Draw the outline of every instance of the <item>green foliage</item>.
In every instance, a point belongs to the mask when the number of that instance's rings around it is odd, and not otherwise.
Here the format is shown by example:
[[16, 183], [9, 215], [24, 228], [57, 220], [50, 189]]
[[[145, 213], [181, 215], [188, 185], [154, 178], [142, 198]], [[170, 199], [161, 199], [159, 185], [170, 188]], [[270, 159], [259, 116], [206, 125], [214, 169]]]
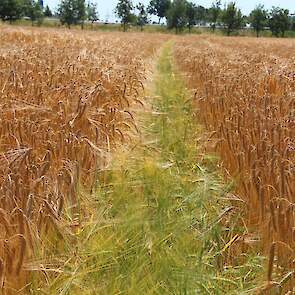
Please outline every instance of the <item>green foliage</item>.
[[191, 32], [191, 28], [196, 24], [196, 6], [195, 4], [191, 2], [187, 2], [186, 13], [187, 20], [189, 31], [190, 32]]
[[265, 10], [263, 5], [259, 5], [250, 13], [249, 20], [252, 27], [256, 32], [257, 37], [259, 37], [259, 33], [267, 26], [268, 17], [268, 13], [267, 10]]
[[88, 2], [86, 9], [87, 19], [93, 23], [94, 22], [98, 20], [99, 18], [97, 10], [97, 4], [92, 2]]
[[75, 0], [75, 9], [77, 12], [77, 22], [81, 24], [82, 30], [84, 27], [84, 21], [85, 21], [87, 17], [86, 12], [86, 7], [85, 0]]
[[273, 7], [270, 13], [269, 24], [270, 29], [273, 35], [277, 37], [280, 35], [283, 37], [285, 36], [285, 32], [289, 29], [290, 25], [289, 10], [278, 7]]
[[221, 9], [221, 2], [220, 0], [216, 0], [209, 9], [208, 12], [208, 20], [213, 31], [214, 32], [220, 16], [222, 10]]
[[170, 9], [168, 10], [167, 17], [167, 24], [169, 29], [176, 29], [176, 33], [180, 32], [187, 24], [187, 4], [186, 0], [174, 0], [171, 5]]
[[226, 30], [226, 32], [228, 36], [234, 31], [239, 29], [243, 27], [243, 17], [240, 9], [237, 8], [235, 2], [230, 2], [225, 8], [222, 12], [221, 17], [222, 22]]
[[43, 9], [42, 8], [39, 3], [39, 1], [33, 0], [27, 0], [25, 3], [25, 16], [29, 17], [32, 23], [33, 26], [34, 22], [37, 22], [38, 25], [41, 25], [43, 21], [44, 17]]
[[62, 24], [65, 24], [70, 28], [71, 25], [75, 25], [79, 24], [83, 27], [84, 22], [86, 18], [86, 13], [85, 0], [61, 0], [61, 3], [59, 4], [58, 13]]
[[52, 17], [53, 16], [52, 12], [47, 4], [44, 11], [44, 16], [47, 17]]
[[1, 0], [0, 3], [0, 18], [4, 21], [9, 21], [11, 22], [21, 18], [24, 11], [24, 4], [22, 0]]
[[67, 24], [70, 29], [71, 24], [76, 24], [77, 19], [76, 18], [76, 14], [74, 10], [74, 4], [72, 0], [62, 0], [59, 6], [58, 11], [59, 16], [61, 24]]
[[167, 15], [168, 11], [171, 5], [171, 0], [151, 0], [149, 5], [148, 8], [148, 13], [149, 13], [158, 17], [159, 19], [159, 24], [161, 23], [161, 19], [168, 16]]
[[293, 31], [295, 31], [295, 15], [294, 15], [290, 17], [291, 29]]
[[115, 9], [115, 12], [117, 16], [121, 19], [121, 23], [123, 24], [123, 29], [125, 33], [127, 30], [127, 24], [133, 21], [134, 20], [134, 16], [132, 13], [132, 11], [134, 8], [131, 0], [119, 0], [119, 1]]
[[136, 7], [139, 12], [137, 16], [137, 25], [141, 27], [141, 31], [142, 31], [144, 26], [149, 23], [148, 13], [144, 5], [145, 4], [139, 3]]
[[208, 13], [207, 9], [204, 7], [200, 5], [198, 5], [197, 7], [196, 5], [195, 11], [196, 23], [201, 24], [202, 24], [206, 23], [208, 16], [207, 18]]

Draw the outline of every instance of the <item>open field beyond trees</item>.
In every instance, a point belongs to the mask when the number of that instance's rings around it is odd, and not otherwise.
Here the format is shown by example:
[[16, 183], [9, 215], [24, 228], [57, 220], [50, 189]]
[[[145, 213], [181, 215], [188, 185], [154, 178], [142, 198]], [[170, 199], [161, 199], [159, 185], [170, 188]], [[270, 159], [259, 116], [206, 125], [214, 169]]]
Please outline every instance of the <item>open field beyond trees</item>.
[[295, 257], [295, 39], [229, 38], [208, 35], [180, 36], [159, 34], [77, 31], [14, 27], [2, 25], [0, 29], [0, 226], [0, 289], [4, 294], [291, 294], [295, 284], [294, 263]]

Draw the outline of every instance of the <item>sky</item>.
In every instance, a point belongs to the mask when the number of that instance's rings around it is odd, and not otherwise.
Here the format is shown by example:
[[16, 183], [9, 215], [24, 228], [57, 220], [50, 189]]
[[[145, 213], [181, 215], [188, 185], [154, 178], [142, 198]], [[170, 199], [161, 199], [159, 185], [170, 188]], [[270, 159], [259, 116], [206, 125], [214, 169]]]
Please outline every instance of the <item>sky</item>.
[[[273, 6], [278, 6], [284, 8], [289, 9], [291, 13], [295, 13], [295, 0], [236, 0], [238, 7], [241, 8], [244, 14], [248, 14], [256, 5], [261, 3], [264, 4], [267, 9], [269, 9]], [[92, 2], [96, 2], [97, 4], [100, 20], [104, 21], [108, 19], [110, 22], [115, 20], [114, 12], [113, 12], [118, 0], [92, 0]], [[190, 0], [199, 5], [207, 7], [211, 7], [212, 0]], [[44, 0], [44, 4], [46, 5], [48, 4], [50, 8], [55, 9], [60, 1], [58, 0]], [[134, 0], [133, 3], [135, 4], [141, 2], [147, 4], [151, 1], [148, 0]], [[222, 1], [223, 3], [226, 1]]]

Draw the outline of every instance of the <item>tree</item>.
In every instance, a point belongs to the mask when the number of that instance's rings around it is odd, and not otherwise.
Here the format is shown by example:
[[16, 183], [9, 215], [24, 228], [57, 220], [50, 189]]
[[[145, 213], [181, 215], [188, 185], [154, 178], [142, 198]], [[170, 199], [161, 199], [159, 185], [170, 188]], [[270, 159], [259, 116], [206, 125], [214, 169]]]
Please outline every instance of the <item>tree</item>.
[[221, 2], [220, 0], [216, 0], [209, 9], [208, 14], [208, 20], [210, 23], [211, 29], [212, 27], [213, 32], [215, 32], [216, 27], [219, 17], [221, 13]]
[[82, 29], [84, 29], [84, 23], [87, 17], [86, 12], [86, 7], [85, 0], [75, 0], [74, 3], [74, 11], [76, 11], [77, 15], [77, 23], [79, 23], [80, 24]]
[[133, 8], [134, 8], [132, 3], [131, 0], [119, 0], [119, 1], [115, 9], [115, 12], [117, 16], [121, 19], [121, 24], [123, 24], [123, 31], [126, 32], [127, 30], [127, 24], [131, 22], [134, 18], [134, 16], [132, 13]]
[[29, 17], [30, 14], [32, 9], [33, 3], [34, 0], [22, 0], [22, 17], [25, 16], [25, 17]]
[[99, 18], [97, 10], [97, 4], [92, 2], [88, 2], [86, 10], [87, 19], [93, 24], [95, 21], [99, 20]]
[[44, 11], [44, 16], [47, 17], [52, 17], [53, 16], [52, 12], [47, 4]]
[[148, 8], [148, 13], [149, 13], [158, 17], [159, 19], [158, 23], [160, 24], [162, 18], [167, 17], [167, 13], [171, 5], [171, 0], [151, 0], [149, 5]]
[[61, 0], [61, 2], [59, 5], [58, 10], [58, 14], [60, 19], [60, 23], [65, 24], [70, 28], [71, 25], [75, 23], [75, 17], [73, 9], [73, 1], [71, 0]]
[[81, 24], [82, 28], [86, 17], [86, 13], [85, 0], [61, 0], [61, 2], [58, 8], [58, 13], [62, 24], [66, 24], [70, 29], [71, 25]]
[[187, 20], [189, 31], [190, 33], [191, 31], [192, 26], [196, 25], [196, 7], [194, 3], [190, 2], [186, 2], [186, 14]]
[[23, 4], [22, 0], [0, 0], [0, 18], [4, 21], [9, 21], [11, 24], [11, 22], [21, 18], [22, 17], [23, 9]]
[[137, 18], [137, 25], [141, 27], [141, 31], [143, 31], [143, 29], [144, 25], [145, 25], [149, 22], [148, 15], [146, 8], [145, 8], [144, 4], [140, 3], [136, 6], [136, 7], [139, 12]]
[[186, 0], [174, 0], [171, 5], [170, 9], [168, 10], [167, 17], [168, 28], [171, 29], [175, 28], [176, 29], [176, 33], [180, 32], [187, 24], [187, 16], [186, 14], [187, 4]]
[[195, 12], [195, 17], [196, 23], [201, 24], [206, 22], [207, 18], [207, 9], [204, 7], [200, 5], [198, 5], [197, 7], [196, 5]]
[[228, 36], [234, 31], [240, 29], [243, 25], [243, 17], [240, 9], [237, 8], [235, 2], [230, 2], [225, 8], [222, 12], [221, 17], [221, 19], [226, 30]]
[[250, 14], [249, 19], [251, 26], [256, 32], [256, 36], [259, 37], [259, 33], [267, 26], [268, 14], [267, 10], [265, 10], [263, 5], [258, 5]]
[[26, 0], [24, 4], [24, 10], [25, 16], [29, 17], [32, 23], [33, 26], [35, 21], [37, 21], [38, 25], [39, 25], [43, 22], [44, 16], [43, 10], [40, 4], [39, 5], [39, 1], [33, 0]]
[[270, 13], [269, 24], [270, 29], [273, 35], [277, 37], [281, 34], [282, 38], [283, 37], [285, 36], [285, 32], [289, 29], [290, 25], [289, 12], [289, 10], [280, 8], [278, 7], [273, 7]]
[[291, 20], [290, 19], [291, 25], [291, 30], [294, 31], [295, 31], [295, 14], [294, 14], [290, 16]]

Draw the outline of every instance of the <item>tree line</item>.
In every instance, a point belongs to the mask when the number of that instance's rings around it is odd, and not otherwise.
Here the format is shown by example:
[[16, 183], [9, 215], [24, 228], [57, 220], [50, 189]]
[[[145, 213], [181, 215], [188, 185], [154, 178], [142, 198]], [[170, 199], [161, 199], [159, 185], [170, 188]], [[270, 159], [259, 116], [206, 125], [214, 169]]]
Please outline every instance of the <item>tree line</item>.
[[[32, 24], [36, 23], [40, 25], [43, 21], [44, 17], [52, 17], [54, 13], [50, 10], [49, 6], [43, 7], [43, 0], [0, 0], [0, 19], [5, 22], [6, 21], [12, 22], [25, 17], [29, 18], [32, 22]], [[80, 24], [83, 27], [85, 21], [87, 20], [93, 22], [98, 20], [97, 6], [96, 3], [91, 2], [87, 2], [87, 4], [85, 0], [61, 0], [56, 11], [54, 16], [59, 18], [60, 22], [68, 26]]]
[[[257, 37], [259, 37], [262, 31], [267, 29], [271, 31], [274, 36], [280, 36], [284, 37], [287, 30], [295, 30], [295, 15], [290, 14], [290, 10], [278, 7], [274, 7], [270, 10], [265, 9], [264, 5], [257, 5], [248, 16], [242, 14], [241, 9], [233, 2], [223, 5], [220, 0], [217, 0], [212, 3], [211, 7], [207, 8], [187, 0], [153, 0], [146, 6], [142, 3], [134, 5], [132, 0], [119, 0], [114, 11], [121, 23], [125, 32], [130, 24], [139, 26], [143, 30], [144, 26], [151, 22], [151, 16], [157, 17], [159, 25], [164, 18], [168, 29], [175, 29], [177, 33], [186, 28], [191, 31], [193, 27], [197, 25], [210, 27], [213, 32], [218, 28], [222, 29], [228, 35], [248, 25], [255, 30]], [[12, 22], [23, 17], [28, 17], [34, 23], [42, 23], [44, 17], [52, 17], [52, 12], [47, 5], [44, 9], [39, 0], [0, 0], [0, 18], [4, 21]], [[58, 17], [61, 23], [70, 27], [73, 25], [80, 25], [83, 29], [85, 21], [95, 22], [99, 20], [97, 4], [90, 2], [84, 0], [60, 0], [55, 16]]]

